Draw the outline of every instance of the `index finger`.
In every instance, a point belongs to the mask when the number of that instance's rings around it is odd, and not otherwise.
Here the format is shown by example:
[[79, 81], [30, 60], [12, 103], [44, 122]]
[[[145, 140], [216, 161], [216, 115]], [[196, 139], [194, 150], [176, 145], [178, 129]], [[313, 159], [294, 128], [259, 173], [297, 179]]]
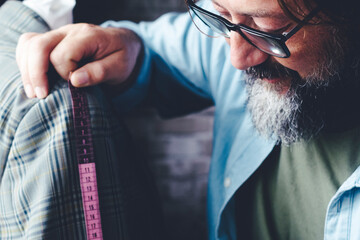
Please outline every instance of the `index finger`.
[[47, 96], [49, 91], [49, 86], [48, 81], [47, 74], [49, 67], [49, 58], [51, 51], [60, 43], [64, 36], [61, 32], [55, 31], [50, 32], [34, 36], [29, 40], [28, 49], [23, 51], [28, 51], [28, 55], [26, 57], [27, 63], [26, 61], [28, 76], [28, 81], [31, 85], [34, 90], [37, 97], [39, 98], [43, 98]]
[[16, 60], [19, 70], [21, 74], [21, 77], [26, 94], [29, 98], [31, 98], [35, 97], [35, 93], [34, 92], [31, 84], [29, 80], [27, 68], [27, 56], [28, 52], [25, 50], [29, 49], [28, 46], [29, 40], [34, 36], [38, 34], [39, 33], [30, 32], [32, 33], [25, 33], [20, 36], [16, 48]]

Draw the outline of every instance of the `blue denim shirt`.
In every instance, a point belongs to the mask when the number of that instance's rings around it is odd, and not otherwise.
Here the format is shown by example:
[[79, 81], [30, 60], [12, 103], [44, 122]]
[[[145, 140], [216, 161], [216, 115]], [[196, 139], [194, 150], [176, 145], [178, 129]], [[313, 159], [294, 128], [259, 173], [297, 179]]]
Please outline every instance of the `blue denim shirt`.
[[[208, 196], [208, 222], [209, 236], [211, 240], [219, 239], [223, 240], [236, 239], [236, 231], [234, 211], [234, 193], [242, 185], [264, 160], [274, 147], [275, 142], [261, 138], [253, 127], [249, 112], [246, 106], [247, 96], [243, 80], [244, 72], [236, 69], [230, 64], [229, 47], [223, 38], [209, 38], [199, 32], [194, 26], [188, 14], [168, 13], [154, 22], [143, 22], [139, 24], [128, 22], [107, 22], [103, 26], [123, 27], [131, 29], [137, 33], [143, 40], [145, 48], [145, 55], [144, 60], [137, 83], [125, 93], [114, 100], [120, 112], [125, 112], [146, 97], [148, 93], [156, 96], [155, 104], [161, 114], [167, 116], [175, 116], [184, 114], [194, 111], [194, 102], [188, 101], [189, 97], [183, 89], [187, 89], [199, 96], [199, 101], [212, 102], [215, 106], [213, 150], [209, 175]], [[360, 229], [357, 225], [360, 221], [360, 193], [358, 189], [360, 182], [360, 170], [358, 169], [341, 187], [329, 204], [325, 225], [325, 239], [360, 239]]]

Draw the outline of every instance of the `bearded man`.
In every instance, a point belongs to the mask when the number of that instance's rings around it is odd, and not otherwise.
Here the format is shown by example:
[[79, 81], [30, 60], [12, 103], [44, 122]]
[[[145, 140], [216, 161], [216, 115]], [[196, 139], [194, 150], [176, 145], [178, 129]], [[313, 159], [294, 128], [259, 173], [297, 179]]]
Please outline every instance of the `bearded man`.
[[360, 20], [357, 10], [359, 4], [354, 0], [343, 2], [336, 0], [207, 0], [199, 2], [186, 0], [190, 15], [173, 13], [167, 14], [152, 23], [108, 22], [101, 27], [83, 24], [66, 26], [43, 34], [28, 33], [21, 36], [17, 50], [17, 59], [26, 93], [29, 98], [45, 98], [49, 93], [47, 74], [50, 63], [65, 80], [72, 71], [71, 81], [77, 88], [100, 84], [110, 93], [120, 112], [124, 112], [141, 102], [146, 97], [164, 117], [173, 117], [197, 111], [213, 104], [215, 109], [213, 152], [209, 176], [208, 201], [209, 239], [360, 239], [360, 231], [356, 224], [360, 221], [360, 151], [358, 146], [360, 142], [360, 115], [355, 106], [360, 100], [359, 92]]

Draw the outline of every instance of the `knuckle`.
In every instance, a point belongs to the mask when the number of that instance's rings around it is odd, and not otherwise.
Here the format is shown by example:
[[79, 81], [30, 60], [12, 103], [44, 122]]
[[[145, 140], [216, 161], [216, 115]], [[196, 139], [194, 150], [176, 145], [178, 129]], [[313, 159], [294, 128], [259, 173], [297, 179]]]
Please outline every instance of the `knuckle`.
[[66, 62], [72, 61], [73, 56], [73, 52], [68, 50], [68, 45], [63, 43], [63, 44], [57, 46], [50, 52], [49, 57], [50, 62], [55, 65], [60, 65], [65, 63]]
[[72, 62], [70, 57], [66, 55], [65, 51], [59, 50], [55, 51], [53, 51], [50, 55], [50, 61], [56, 70], [60, 75], [64, 77], [68, 72], [73, 70]]
[[65, 51], [61, 48], [56, 48], [50, 53], [49, 58], [51, 63], [55, 65], [57, 65], [61, 63], [63, 61], [69, 58], [69, 57], [64, 56], [66, 55], [66, 51]]
[[33, 37], [35, 33], [24, 33], [20, 35], [19, 39], [19, 43], [22, 43], [27, 41]]
[[84, 23], [79, 23], [78, 26], [79, 30], [77, 31], [85, 34], [87, 34], [91, 35], [98, 31], [98, 26], [92, 24]]
[[30, 39], [29, 40], [30, 49], [32, 49], [37, 52], [42, 52], [46, 50], [49, 42], [46, 36], [42, 35], [38, 35], [34, 37], [33, 37]]

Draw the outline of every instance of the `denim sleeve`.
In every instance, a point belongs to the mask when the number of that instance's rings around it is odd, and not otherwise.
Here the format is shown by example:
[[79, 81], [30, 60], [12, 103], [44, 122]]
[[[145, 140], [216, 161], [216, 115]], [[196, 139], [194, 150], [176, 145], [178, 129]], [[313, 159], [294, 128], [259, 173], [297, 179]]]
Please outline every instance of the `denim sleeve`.
[[210, 54], [211, 43], [194, 27], [190, 17], [187, 13], [168, 13], [153, 22], [142, 22], [138, 24], [127, 21], [122, 21], [118, 22], [110, 21], [104, 23], [103, 27], [121, 27], [131, 29], [140, 36], [143, 41], [145, 50], [145, 54], [141, 71], [136, 83], [128, 91], [114, 99], [115, 104], [120, 112], [125, 112], [146, 98], [159, 112], [164, 117], [172, 117], [186, 114], [200, 110], [213, 104], [214, 102], [208, 76], [211, 72], [209, 68], [211, 60]]

